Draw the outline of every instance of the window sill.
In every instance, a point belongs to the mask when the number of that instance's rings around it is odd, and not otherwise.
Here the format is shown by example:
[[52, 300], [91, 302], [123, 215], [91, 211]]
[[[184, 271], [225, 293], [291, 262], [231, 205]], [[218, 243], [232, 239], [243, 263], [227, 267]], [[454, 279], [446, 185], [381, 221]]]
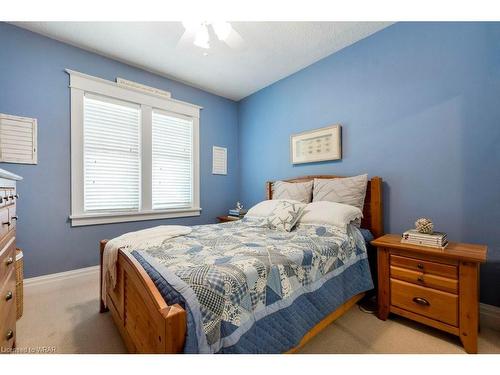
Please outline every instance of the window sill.
[[139, 221], [186, 217], [199, 216], [201, 212], [201, 208], [188, 208], [184, 209], [159, 210], [151, 211], [116, 213], [96, 213], [72, 215], [69, 217], [71, 221], [71, 226], [80, 226], [93, 225]]

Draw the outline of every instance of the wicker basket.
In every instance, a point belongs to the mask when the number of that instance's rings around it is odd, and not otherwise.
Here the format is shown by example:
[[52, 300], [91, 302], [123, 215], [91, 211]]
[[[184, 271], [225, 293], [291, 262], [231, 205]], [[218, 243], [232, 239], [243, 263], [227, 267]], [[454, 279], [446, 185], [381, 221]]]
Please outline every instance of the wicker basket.
[[16, 306], [17, 310], [16, 317], [18, 319], [22, 316], [23, 312], [23, 270], [24, 268], [23, 253], [20, 249], [16, 249], [16, 260], [15, 264], [16, 278]]

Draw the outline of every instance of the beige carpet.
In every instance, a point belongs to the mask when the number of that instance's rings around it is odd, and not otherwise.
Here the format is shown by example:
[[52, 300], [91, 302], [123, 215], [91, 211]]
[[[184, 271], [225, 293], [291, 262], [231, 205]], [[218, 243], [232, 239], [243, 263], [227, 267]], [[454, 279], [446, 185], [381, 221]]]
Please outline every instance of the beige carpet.
[[[31, 350], [53, 350], [57, 353], [126, 353], [125, 347], [109, 313], [98, 314], [98, 273], [61, 281], [55, 281], [29, 286], [25, 289], [24, 316], [18, 321], [17, 338], [17, 345], [20, 351], [27, 348]], [[300, 353], [464, 353], [458, 338], [407, 320], [403, 318], [393, 317], [385, 322], [378, 320], [375, 316], [361, 312], [356, 305], [351, 310], [308, 343]], [[480, 333], [479, 346], [479, 353], [500, 353], [500, 331], [483, 326]]]

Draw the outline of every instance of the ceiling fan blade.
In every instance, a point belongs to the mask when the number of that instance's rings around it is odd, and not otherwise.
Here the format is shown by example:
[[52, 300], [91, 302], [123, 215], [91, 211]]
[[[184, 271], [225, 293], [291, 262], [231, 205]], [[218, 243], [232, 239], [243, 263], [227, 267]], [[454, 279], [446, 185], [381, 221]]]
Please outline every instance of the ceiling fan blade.
[[192, 45], [195, 39], [196, 33], [192, 31], [188, 30], [186, 30], [182, 35], [180, 39], [179, 39], [177, 43], [176, 48], [183, 48]]
[[240, 50], [243, 49], [244, 45], [244, 41], [243, 39], [237, 31], [232, 28], [231, 27], [231, 31], [230, 31], [228, 36], [225, 38], [224, 42], [230, 47], [234, 49]]

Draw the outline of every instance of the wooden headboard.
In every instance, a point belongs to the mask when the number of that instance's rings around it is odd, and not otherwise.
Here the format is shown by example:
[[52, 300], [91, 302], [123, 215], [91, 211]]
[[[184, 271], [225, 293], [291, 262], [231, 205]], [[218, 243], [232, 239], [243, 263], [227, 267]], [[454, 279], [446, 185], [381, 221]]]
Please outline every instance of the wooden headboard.
[[[361, 225], [362, 228], [369, 229], [374, 236], [378, 237], [384, 234], [383, 229], [382, 189], [382, 178], [378, 177], [372, 177], [368, 182], [363, 211], [363, 219]], [[310, 181], [316, 179], [326, 179], [343, 178], [347, 176], [323, 175], [312, 175], [283, 180], [281, 180], [286, 182], [297, 183]], [[272, 199], [273, 189], [273, 181], [268, 181], [266, 184], [266, 199]]]

